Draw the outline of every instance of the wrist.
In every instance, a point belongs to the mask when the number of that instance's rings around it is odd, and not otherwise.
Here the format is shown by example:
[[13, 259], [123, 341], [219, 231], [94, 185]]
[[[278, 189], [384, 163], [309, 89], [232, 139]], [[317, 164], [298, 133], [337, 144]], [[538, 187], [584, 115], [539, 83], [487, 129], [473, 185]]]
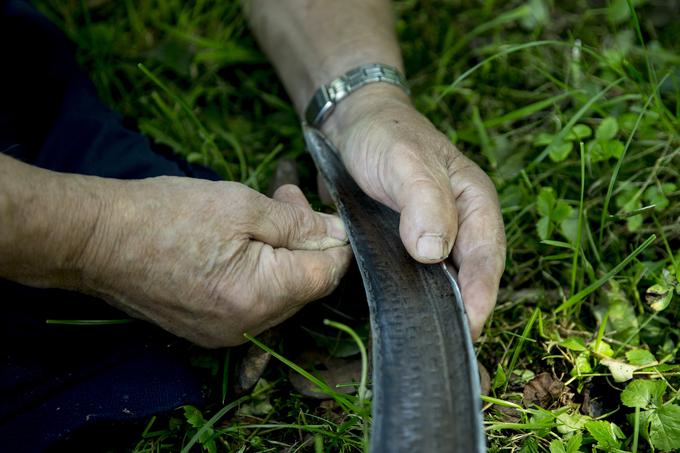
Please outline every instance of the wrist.
[[321, 131], [338, 147], [342, 150], [344, 146], [344, 135], [352, 129], [353, 124], [360, 121], [368, 121], [384, 113], [405, 108], [409, 109], [413, 108], [410, 98], [400, 87], [389, 83], [377, 82], [362, 87], [339, 103], [320, 127]]
[[110, 189], [102, 178], [58, 173], [34, 167], [3, 156], [1, 172], [4, 184], [0, 184], [0, 191], [3, 195], [2, 218], [0, 222], [0, 276], [31, 286], [76, 289], [80, 287], [81, 276], [80, 259], [103, 211]]

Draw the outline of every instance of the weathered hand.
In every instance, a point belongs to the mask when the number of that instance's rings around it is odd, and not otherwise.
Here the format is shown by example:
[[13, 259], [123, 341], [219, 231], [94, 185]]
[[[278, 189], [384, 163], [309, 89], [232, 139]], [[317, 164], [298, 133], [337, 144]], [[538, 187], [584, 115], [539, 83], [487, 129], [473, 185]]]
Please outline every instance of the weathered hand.
[[365, 87], [339, 104], [322, 129], [340, 149], [344, 163], [359, 185], [368, 195], [401, 213], [400, 234], [405, 247], [413, 258], [424, 263], [442, 262], [452, 252], [453, 259], [459, 270], [459, 278], [473, 336], [477, 338], [485, 321], [494, 307], [505, 260], [505, 235], [496, 190], [489, 178], [479, 167], [466, 157], [424, 117], [415, 110], [401, 90], [388, 84], [375, 84]]
[[256, 334], [286, 319], [308, 302], [327, 295], [337, 286], [352, 257], [344, 228], [337, 217], [314, 212], [297, 186], [282, 186], [271, 199], [237, 183], [211, 182], [182, 178], [162, 177], [138, 181], [119, 182], [114, 195], [103, 209], [80, 261], [83, 290], [101, 297], [135, 317], [152, 321], [169, 331], [206, 347], [230, 346], [244, 342], [243, 332]]

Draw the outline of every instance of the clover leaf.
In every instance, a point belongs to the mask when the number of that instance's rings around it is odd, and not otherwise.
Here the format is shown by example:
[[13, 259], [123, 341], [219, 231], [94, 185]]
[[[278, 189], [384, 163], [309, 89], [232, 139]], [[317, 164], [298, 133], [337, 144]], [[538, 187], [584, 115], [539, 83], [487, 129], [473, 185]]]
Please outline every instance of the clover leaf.
[[539, 134], [534, 141], [534, 146], [549, 146], [549, 156], [552, 161], [559, 162], [565, 160], [574, 148], [574, 142], [576, 142], [592, 136], [592, 129], [588, 126], [584, 124], [575, 124], [572, 128], [566, 135], [563, 140], [557, 141], [555, 135], [544, 133]]
[[537, 211], [541, 217], [537, 224], [537, 231], [541, 240], [546, 240], [551, 236], [555, 225], [565, 221], [571, 216], [573, 209], [563, 200], [557, 198], [554, 189], [546, 187], [541, 189], [537, 197], [536, 202]]
[[586, 150], [592, 163], [605, 161], [611, 158], [620, 159], [626, 146], [621, 141], [616, 139], [619, 129], [619, 125], [617, 119], [613, 117], [606, 117], [599, 125], [596, 130], [594, 140], [589, 141], [586, 146]]

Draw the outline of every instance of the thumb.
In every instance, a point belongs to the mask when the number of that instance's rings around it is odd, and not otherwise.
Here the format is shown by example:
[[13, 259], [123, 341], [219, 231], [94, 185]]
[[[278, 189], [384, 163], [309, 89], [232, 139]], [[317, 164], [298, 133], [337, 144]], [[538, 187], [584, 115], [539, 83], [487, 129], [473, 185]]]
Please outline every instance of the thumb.
[[259, 207], [253, 210], [254, 218], [249, 231], [252, 238], [275, 247], [286, 248], [292, 250], [324, 250], [329, 248], [342, 246], [348, 243], [347, 233], [341, 220], [336, 216], [315, 212], [309, 205], [299, 188], [293, 185], [286, 185], [279, 188], [274, 195], [274, 200], [259, 194]]
[[351, 260], [352, 254], [349, 246], [335, 247], [323, 251], [276, 249], [263, 245], [258, 254], [258, 263], [259, 271], [254, 274], [260, 278], [258, 284], [260, 295], [259, 301], [266, 301], [270, 313], [274, 314], [272, 321], [275, 325], [290, 316], [304, 304], [321, 298], [329, 294], [336, 288], [347, 269]]
[[445, 166], [439, 163], [428, 165], [424, 162], [415, 159], [399, 162], [395, 159], [392, 175], [392, 186], [389, 191], [400, 212], [400, 235], [407, 250], [414, 259], [423, 263], [431, 263], [443, 261], [450, 253], [456, 237], [458, 226], [458, 218], [455, 201]]

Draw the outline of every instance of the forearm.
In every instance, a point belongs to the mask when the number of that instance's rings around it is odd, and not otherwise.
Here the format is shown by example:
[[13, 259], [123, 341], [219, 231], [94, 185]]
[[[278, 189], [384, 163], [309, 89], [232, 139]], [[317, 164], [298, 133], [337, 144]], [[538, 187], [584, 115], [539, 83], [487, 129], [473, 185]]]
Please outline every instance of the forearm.
[[270, 58], [294, 103], [297, 111], [301, 114], [317, 88], [357, 66], [368, 63], [382, 63], [394, 66], [403, 71], [400, 52], [395, 33], [393, 12], [391, 2], [387, 0], [243, 0], [253, 30], [261, 46]]
[[58, 173], [30, 166], [0, 153], [0, 277], [16, 281], [33, 286], [75, 289], [80, 286], [80, 257], [96, 227], [98, 217], [105, 204], [104, 199], [109, 189], [106, 180], [99, 178]]

